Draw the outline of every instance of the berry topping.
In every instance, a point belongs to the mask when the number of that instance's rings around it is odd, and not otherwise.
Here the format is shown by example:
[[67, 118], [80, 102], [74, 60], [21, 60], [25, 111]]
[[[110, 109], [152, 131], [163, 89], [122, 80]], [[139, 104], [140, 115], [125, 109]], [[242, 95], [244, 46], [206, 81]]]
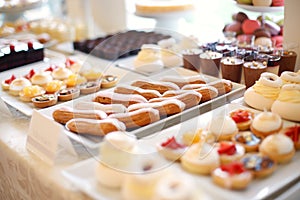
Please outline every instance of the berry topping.
[[176, 140], [174, 136], [170, 138], [165, 142], [160, 145], [163, 147], [164, 147], [172, 149], [176, 149], [185, 148], [186, 146], [182, 144], [179, 144]]
[[28, 74], [24, 76], [26, 79], [30, 80], [35, 73], [36, 72], [32, 69], [31, 69]]
[[300, 130], [300, 126], [294, 125], [296, 126], [290, 127], [289, 127], [285, 133], [287, 136], [291, 138], [293, 142], [298, 142], [299, 140]]
[[236, 147], [234, 143], [222, 142], [220, 144], [220, 149], [219, 147], [218, 152], [219, 154], [234, 155], [236, 152]]
[[245, 122], [251, 120], [252, 117], [250, 112], [249, 111], [240, 109], [240, 110], [235, 111], [231, 113], [231, 118], [237, 123]]
[[10, 43], [9, 47], [11, 51], [15, 51], [15, 45], [11, 44]]
[[7, 79], [4, 81], [6, 85], [7, 83], [9, 85], [12, 81], [16, 79], [15, 75], [13, 75], [8, 79]]
[[53, 72], [55, 68], [56, 70], [57, 66], [52, 64], [53, 65], [50, 65], [47, 69], [43, 70], [46, 71]]
[[65, 62], [65, 66], [68, 67], [69, 67], [76, 63], [75, 61], [70, 59], [71, 58], [67, 58]]
[[240, 174], [246, 171], [242, 163], [238, 162], [234, 162], [229, 164], [223, 165], [220, 167], [222, 171], [228, 172], [231, 175]]
[[33, 43], [34, 42], [30, 41], [27, 43], [28, 47], [28, 48], [32, 49], [33, 47]]

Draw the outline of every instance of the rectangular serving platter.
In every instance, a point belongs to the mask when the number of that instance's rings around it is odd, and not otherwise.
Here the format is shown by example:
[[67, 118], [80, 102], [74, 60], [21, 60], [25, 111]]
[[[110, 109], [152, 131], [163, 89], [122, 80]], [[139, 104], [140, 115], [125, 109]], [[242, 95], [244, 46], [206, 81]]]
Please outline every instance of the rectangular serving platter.
[[[242, 96], [245, 90], [245, 86], [240, 84], [233, 83], [233, 87], [232, 91], [226, 94], [206, 102], [193, 107], [182, 112], [168, 117], [160, 120], [151, 124], [133, 130], [129, 132], [137, 136], [135, 137], [141, 138], [147, 136], [171, 126], [178, 124], [191, 118], [197, 116], [221, 106], [229, 102]], [[98, 136], [85, 135], [75, 134], [65, 129], [65, 133], [71, 138], [76, 141], [84, 145], [89, 148], [97, 148], [102, 140], [102, 137]], [[67, 106], [71, 107], [75, 104], [81, 101], [89, 101], [91, 102], [95, 94], [91, 94], [65, 103], [41, 110], [39, 111], [51, 120], [52, 120], [52, 113], [57, 109], [63, 106]], [[151, 77], [146, 79], [157, 80], [166, 75], [182, 75], [180, 76], [194, 75], [197, 73], [183, 68], [173, 68]], [[209, 81], [217, 80], [217, 78], [206, 76]], [[108, 90], [112, 92], [113, 88]], [[128, 82], [124, 84], [131, 84]]]
[[[240, 199], [254, 200], [259, 199], [274, 199], [278, 193], [290, 184], [300, 179], [300, 173], [299, 169], [300, 163], [300, 152], [298, 151], [290, 163], [279, 165], [273, 174], [263, 179], [256, 179], [251, 182], [247, 189], [239, 191], [230, 190], [222, 188], [214, 184], [210, 176], [206, 176], [191, 174], [182, 169], [179, 163], [169, 163], [168, 167], [176, 169], [193, 179], [197, 185], [197, 187], [205, 193], [204, 198], [206, 200], [219, 199], [221, 200]], [[63, 175], [80, 191], [85, 193], [94, 199], [121, 199], [121, 195], [119, 190], [100, 187], [96, 180], [95, 171], [99, 161], [97, 154], [96, 156], [75, 164], [62, 171]], [[215, 117], [221, 115], [227, 115], [234, 109], [246, 107], [239, 104], [227, 104], [199, 116], [190, 119], [174, 126], [167, 128], [152, 135], [139, 140], [138, 143], [141, 147], [145, 147], [150, 151], [155, 151], [155, 146], [170, 137], [177, 134], [181, 134], [188, 131], [195, 131], [200, 128], [206, 129], [210, 121]], [[295, 122], [284, 121], [283, 126], [285, 127], [295, 125]], [[256, 114], [260, 112], [249, 108], [247, 108]], [[160, 163], [161, 158], [159, 154], [156, 155]]]

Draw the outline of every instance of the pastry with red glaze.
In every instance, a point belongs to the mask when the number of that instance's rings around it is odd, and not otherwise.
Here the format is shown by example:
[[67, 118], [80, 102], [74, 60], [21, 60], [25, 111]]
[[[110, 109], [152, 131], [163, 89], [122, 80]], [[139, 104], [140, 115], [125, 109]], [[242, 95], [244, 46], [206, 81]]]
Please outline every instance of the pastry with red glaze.
[[172, 136], [172, 137], [167, 139], [166, 141], [162, 143], [157, 145], [157, 151], [161, 154], [167, 159], [171, 161], [178, 161], [180, 158], [184, 153], [187, 150], [187, 146], [183, 144], [179, 143], [175, 137], [176, 136]]
[[298, 150], [300, 149], [300, 125], [295, 125], [293, 126], [287, 127], [282, 130], [281, 133], [282, 133], [291, 138], [294, 143], [295, 148]]
[[254, 177], [259, 178], [263, 178], [270, 175], [274, 172], [277, 167], [277, 163], [272, 159], [268, 156], [257, 153], [248, 153], [250, 154], [246, 154], [240, 161], [243, 163], [244, 167], [252, 173]]
[[218, 144], [218, 148], [217, 150], [220, 156], [221, 165], [222, 164], [227, 164], [232, 162], [237, 161], [244, 156], [245, 152], [245, 148], [242, 145], [233, 143], [233, 142], [224, 141], [219, 143]]
[[238, 129], [241, 131], [247, 130], [249, 129], [252, 122], [252, 120], [254, 117], [254, 113], [248, 110], [244, 109], [238, 109], [231, 112], [230, 113], [230, 117], [234, 120], [237, 125]]
[[247, 187], [252, 180], [253, 176], [251, 172], [247, 171], [242, 163], [238, 162], [235, 162], [224, 165], [222, 165], [218, 168], [214, 170], [212, 174], [213, 182], [218, 185], [224, 188], [237, 190], [241, 190], [247, 188]]
[[262, 140], [250, 131], [243, 131], [236, 134], [232, 137], [232, 141], [243, 146], [245, 148], [246, 152], [254, 152], [258, 151], [259, 145], [260, 144]]
[[2, 81], [1, 86], [2, 84], [2, 89], [5, 90], [9, 90], [9, 87], [12, 81], [16, 79], [16, 76], [15, 75], [11, 75], [11, 77], [7, 79]]

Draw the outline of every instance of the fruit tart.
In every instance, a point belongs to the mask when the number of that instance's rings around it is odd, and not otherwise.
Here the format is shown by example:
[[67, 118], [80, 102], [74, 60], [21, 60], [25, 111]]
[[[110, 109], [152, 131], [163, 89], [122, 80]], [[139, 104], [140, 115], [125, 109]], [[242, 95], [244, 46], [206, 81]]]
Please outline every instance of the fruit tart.
[[227, 141], [223, 141], [217, 144], [218, 147], [217, 150], [220, 156], [221, 165], [222, 164], [227, 164], [232, 162], [237, 161], [245, 154], [245, 149], [242, 145]]
[[259, 145], [261, 143], [262, 139], [258, 137], [250, 131], [243, 131], [236, 134], [232, 137], [232, 141], [235, 143], [242, 145], [245, 148], [246, 152], [254, 152], [258, 151]]
[[172, 161], [176, 161], [180, 159], [180, 158], [184, 153], [187, 149], [187, 146], [178, 142], [175, 137], [176, 136], [172, 136], [172, 137], [167, 139], [166, 141], [162, 143], [157, 145], [157, 151], [161, 154], [167, 159]]
[[66, 101], [74, 99], [78, 97], [79, 97], [80, 93], [80, 92], [79, 88], [74, 87], [72, 88], [66, 88], [58, 91], [57, 96], [58, 94], [58, 100], [61, 101]]
[[15, 75], [11, 75], [11, 77], [7, 79], [2, 81], [1, 86], [2, 84], [2, 89], [5, 90], [9, 90], [9, 87], [12, 81], [16, 79], [16, 76]]
[[291, 138], [294, 143], [294, 145], [297, 151], [298, 150], [300, 149], [300, 125], [293, 125], [295, 126], [290, 126], [283, 129], [282, 129], [281, 133], [282, 133]]
[[247, 130], [249, 129], [252, 122], [252, 120], [254, 117], [254, 113], [248, 110], [244, 109], [238, 109], [231, 112], [230, 113], [230, 117], [234, 120], [237, 125], [238, 129], [241, 131]]
[[45, 94], [32, 98], [32, 102], [35, 107], [39, 108], [43, 108], [52, 106], [56, 104], [57, 102], [57, 95], [53, 94]]

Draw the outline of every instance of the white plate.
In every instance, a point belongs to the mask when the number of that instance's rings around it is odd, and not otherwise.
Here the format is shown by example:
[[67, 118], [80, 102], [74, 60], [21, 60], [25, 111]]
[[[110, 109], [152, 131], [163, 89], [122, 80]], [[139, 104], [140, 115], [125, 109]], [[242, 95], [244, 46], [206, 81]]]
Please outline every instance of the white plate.
[[[245, 199], [249, 200], [253, 199], [264, 199], [269, 197], [277, 191], [284, 187], [286, 185], [300, 177], [300, 172], [299, 168], [300, 164], [300, 152], [298, 151], [292, 161], [288, 164], [280, 165], [272, 175], [263, 179], [255, 179], [246, 190], [236, 191], [224, 189], [214, 184], [209, 176], [193, 175], [182, 170], [181, 166], [177, 163], [170, 164], [169, 166], [181, 171], [185, 174], [193, 178], [196, 182], [198, 187], [205, 191], [210, 199]], [[95, 176], [95, 170], [98, 163], [97, 158], [90, 158], [90, 159], [80, 162], [63, 171], [63, 175], [77, 187], [77, 189], [85, 193], [95, 199], [119, 199], [121, 198], [119, 190], [114, 190], [98, 186]], [[169, 128], [145, 138], [139, 140], [141, 146], [147, 146], [152, 145], [153, 147], [158, 143], [160, 143], [169, 137], [175, 134], [181, 134], [187, 131], [194, 131], [199, 128], [205, 128], [211, 119], [215, 116], [222, 114], [228, 114], [231, 110], [243, 107], [243, 106], [236, 104], [228, 104], [209, 112]], [[289, 126], [295, 124], [284, 120], [284, 126]], [[249, 108], [248, 108], [257, 114], [259, 112]], [[158, 155], [156, 159], [161, 159]]]
[[[204, 113], [221, 106], [233, 100], [242, 96], [245, 89], [244, 85], [233, 83], [233, 87], [232, 91], [226, 94], [209, 101], [200, 104], [182, 112], [168, 117], [143, 127], [141, 127], [129, 132], [135, 135], [139, 138], [147, 136], [152, 134], [163, 129], [174, 125], [187, 120], [193, 117], [197, 116], [201, 113]], [[97, 148], [102, 140], [102, 137], [89, 136], [85, 135], [80, 135], [67, 131], [65, 131], [67, 135], [76, 141], [89, 148]], [[41, 110], [40, 112], [52, 120], [52, 113], [57, 109], [63, 106], [67, 106], [72, 107], [76, 103], [82, 101], [92, 101], [92, 99], [95, 94], [91, 94], [65, 103], [63, 104]], [[163, 72], [152, 77], [152, 80], [159, 80], [160, 77], [167, 75], [195, 75], [195, 72], [181, 68], [173, 68]], [[207, 77], [210, 82], [217, 79], [212, 77]], [[114, 90], [113, 89], [108, 90]]]
[[243, 4], [239, 4], [237, 3], [236, 5], [241, 8], [249, 11], [265, 13], [266, 12], [280, 12], [284, 11], [284, 7], [282, 6], [271, 6], [267, 7], [261, 6], [256, 6]]

